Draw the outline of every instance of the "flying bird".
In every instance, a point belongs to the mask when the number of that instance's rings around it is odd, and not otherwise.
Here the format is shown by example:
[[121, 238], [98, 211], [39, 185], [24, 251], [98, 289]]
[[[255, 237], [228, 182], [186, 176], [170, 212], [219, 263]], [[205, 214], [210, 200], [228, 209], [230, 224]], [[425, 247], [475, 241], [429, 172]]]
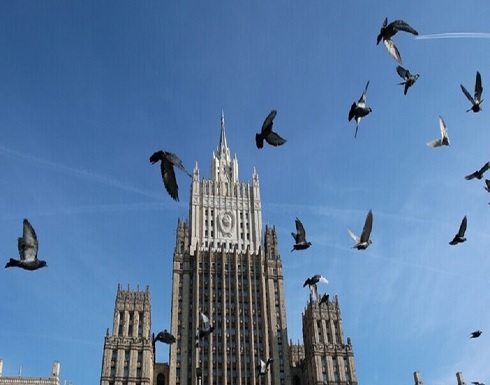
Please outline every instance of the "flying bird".
[[370, 239], [370, 234], [372, 230], [373, 221], [373, 217], [372, 210], [370, 210], [367, 215], [362, 232], [360, 237], [356, 236], [349, 228], [348, 232], [350, 236], [356, 243], [353, 247], [359, 250], [363, 250], [367, 248], [372, 242]]
[[415, 84], [420, 75], [418, 74], [413, 75], [406, 69], [399, 65], [399, 66], [395, 67], [398, 74], [404, 81], [400, 83], [397, 84], [400, 85], [404, 85], [404, 95], [406, 95], [410, 87]]
[[397, 48], [392, 39], [392, 38], [398, 31], [402, 31], [410, 33], [414, 35], [418, 35], [418, 32], [407, 23], [402, 20], [396, 20], [388, 24], [388, 20], [386, 17], [383, 24], [377, 37], [377, 46], [382, 39], [385, 46], [392, 57], [400, 64], [402, 64], [401, 56]]
[[179, 200], [178, 195], [178, 187], [174, 170], [174, 166], [185, 172], [188, 176], [192, 177], [190, 173], [186, 170], [180, 158], [176, 154], [166, 151], [161, 150], [154, 153], [150, 156], [150, 160], [151, 164], [154, 164], [161, 160], [161, 173], [163, 182], [165, 187], [171, 198], [177, 201]]
[[476, 76], [474, 92], [474, 96], [473, 97], [461, 83], [460, 86], [463, 92], [467, 98], [472, 104], [472, 107], [469, 109], [465, 111], [467, 112], [472, 111], [476, 113], [482, 110], [481, 105], [482, 101], [481, 96], [483, 89], [482, 90], [481, 76], [479, 72], [477, 70]]
[[472, 381], [471, 383], [474, 385], [486, 385], [484, 383], [477, 381]]
[[258, 374], [257, 372], [257, 377], [262, 376], [264, 376], [268, 370], [268, 368], [273, 361], [274, 360], [270, 358], [266, 361], [268, 362], [264, 362], [263, 360], [260, 360], [260, 362], [257, 366]]
[[324, 294], [320, 300], [319, 305], [319, 306], [324, 303], [327, 303], [328, 305], [329, 298], [329, 294]]
[[467, 180], [471, 180], [475, 178], [477, 179], [481, 179], [483, 178], [483, 174], [490, 168], [490, 160], [489, 162], [485, 163], [480, 169], [472, 173], [465, 176], [466, 181]]
[[303, 288], [307, 286], [307, 285], [311, 286], [317, 284], [318, 282], [322, 282], [323, 283], [328, 284], [328, 280], [324, 277], [321, 275], [317, 274], [310, 278], [306, 279], [306, 280], [303, 285]]
[[153, 341], [154, 344], [157, 341], [159, 341], [170, 345], [176, 342], [176, 338], [170, 333], [165, 329], [165, 330], [158, 333], [155, 337]]
[[283, 145], [286, 141], [282, 137], [272, 130], [273, 125], [273, 121], [277, 113], [277, 110], [272, 110], [266, 118], [263, 123], [262, 128], [260, 133], [257, 133], [255, 137], [256, 141], [256, 145], [258, 149], [263, 148], [263, 144], [264, 140], [269, 144], [273, 146], [279, 146]]
[[295, 221], [296, 229], [296, 233], [291, 232], [291, 234], [295, 240], [295, 244], [294, 244], [292, 249], [291, 252], [295, 250], [303, 250], [308, 248], [311, 246], [311, 242], [307, 242], [306, 239], [306, 233], [303, 225], [297, 217]]
[[441, 138], [440, 139], [436, 139], [427, 143], [427, 146], [434, 148], [442, 146], [448, 146], [451, 144], [450, 143], [447, 131], [447, 127], [444, 120], [443, 120], [442, 116], [439, 116], [439, 122], [440, 126]]
[[373, 110], [369, 107], [366, 107], [366, 99], [367, 89], [370, 81], [368, 81], [362, 94], [360, 98], [357, 103], [355, 101], [351, 106], [348, 116], [348, 121], [351, 121], [354, 117], [356, 122], [356, 126], [355, 137], [357, 136], [358, 129], [361, 118], [368, 115]]
[[201, 312], [200, 315], [202, 323], [202, 325], [199, 329], [199, 331], [196, 337], [196, 347], [198, 344], [200, 339], [201, 339], [211, 334], [214, 330], [214, 325], [211, 324], [209, 319], [205, 314]]
[[37, 236], [34, 229], [28, 220], [24, 218], [23, 223], [23, 236], [18, 238], [18, 250], [20, 258], [19, 260], [11, 258], [9, 260], [5, 266], [5, 268], [14, 267], [18, 267], [23, 269], [32, 271], [47, 266], [46, 262], [37, 258], [38, 250], [38, 243]]
[[486, 191], [490, 193], [490, 180], [486, 179], [485, 180], [485, 185], [484, 187]]
[[483, 333], [482, 332], [481, 330], [475, 330], [477, 331], [473, 331], [471, 334], [470, 338], [476, 338], [481, 337], [479, 336]]
[[467, 226], [467, 217], [465, 216], [461, 222], [458, 232], [454, 237], [452, 241], [448, 243], [451, 245], [455, 245], [459, 243], [462, 243], [466, 241], [466, 238], [464, 237]]

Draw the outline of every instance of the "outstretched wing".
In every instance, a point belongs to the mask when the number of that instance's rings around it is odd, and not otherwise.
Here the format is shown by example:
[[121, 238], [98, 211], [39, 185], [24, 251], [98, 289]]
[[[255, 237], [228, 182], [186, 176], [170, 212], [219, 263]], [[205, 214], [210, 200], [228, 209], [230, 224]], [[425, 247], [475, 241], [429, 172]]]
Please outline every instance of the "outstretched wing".
[[22, 237], [18, 238], [18, 247], [20, 259], [27, 262], [37, 260], [38, 244], [37, 236], [34, 229], [28, 220], [24, 218], [23, 223], [23, 233]]
[[439, 116], [440, 129], [441, 135], [441, 139], [448, 138], [447, 127], [444, 120], [442, 116]]
[[475, 85], [474, 96], [475, 102], [478, 103], [481, 101], [481, 96], [483, 89], [482, 90], [481, 76], [479, 72], [477, 70], [476, 77]]
[[481, 167], [481, 169], [479, 170], [479, 174], [482, 175], [490, 168], [490, 161], [486, 163]]
[[411, 33], [415, 35], [418, 35], [418, 32], [407, 23], [405, 21], [401, 20], [396, 20], [390, 23], [394, 29], [398, 30], [399, 31], [403, 31]]
[[265, 137], [265, 139], [267, 142], [269, 144], [273, 146], [278, 146], [282, 145], [287, 141], [284, 139], [274, 131], [270, 131]]
[[350, 229], [347, 229], [350, 236], [356, 243], [359, 243], [360, 239], [360, 238], [353, 233]]
[[210, 327], [210, 323], [209, 319], [205, 314], [201, 312], [200, 314], [203, 325], [203, 329], [208, 329]]
[[391, 56], [400, 64], [402, 64], [402, 61], [401, 56], [396, 46], [393, 41], [394, 40], [389, 39], [385, 39], [384, 42], [384, 44]]
[[405, 80], [407, 80], [410, 76], [410, 72], [401, 66], [400, 65], [396, 67], [396, 70], [399, 76]]
[[461, 83], [460, 86], [463, 92], [469, 101], [473, 103], [474, 101], [473, 97], [471, 95], [467, 90]]
[[264, 121], [262, 127], [261, 132], [265, 135], [270, 132], [271, 132], [273, 124], [273, 121], [277, 113], [277, 111], [276, 110], [272, 110], [268, 115]]
[[177, 183], [174, 169], [173, 164], [165, 159], [162, 159], [161, 164], [161, 172], [164, 185], [171, 198], [177, 201], [179, 200], [178, 195], [178, 187]]
[[459, 231], [458, 232], [458, 236], [460, 237], [464, 237], [467, 226], [467, 217], [465, 216], [462, 221], [460, 225]]
[[297, 243], [299, 243], [305, 241], [306, 237], [304, 226], [298, 218], [297, 217], [295, 221], [296, 229], [297, 233], [295, 238]]
[[360, 99], [359, 98], [358, 104], [363, 106], [364, 108], [365, 106], [367, 94], [367, 90], [369, 85], [369, 81], [367, 81], [367, 83], [363, 92]]
[[370, 210], [367, 215], [363, 229], [360, 239], [361, 243], [368, 242], [372, 228], [373, 222], [373, 215], [371, 210]]
[[169, 152], [165, 152], [164, 151], [165, 157], [170, 163], [186, 173], [188, 174], [186, 175], [192, 176], [185, 168], [182, 161], [176, 154]]

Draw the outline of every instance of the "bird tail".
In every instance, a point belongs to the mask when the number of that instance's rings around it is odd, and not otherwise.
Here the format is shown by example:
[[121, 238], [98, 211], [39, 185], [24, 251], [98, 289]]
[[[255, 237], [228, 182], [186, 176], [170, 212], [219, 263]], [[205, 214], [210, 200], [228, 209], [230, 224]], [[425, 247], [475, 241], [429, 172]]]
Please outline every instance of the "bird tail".
[[5, 268], [14, 267], [15, 267], [19, 266], [19, 262], [16, 260], [12, 258], [11, 257], [5, 266]]
[[264, 140], [263, 136], [260, 134], [256, 134], [256, 138], [255, 136], [256, 141], [256, 145], [258, 149], [259, 149], [263, 148], [263, 144]]

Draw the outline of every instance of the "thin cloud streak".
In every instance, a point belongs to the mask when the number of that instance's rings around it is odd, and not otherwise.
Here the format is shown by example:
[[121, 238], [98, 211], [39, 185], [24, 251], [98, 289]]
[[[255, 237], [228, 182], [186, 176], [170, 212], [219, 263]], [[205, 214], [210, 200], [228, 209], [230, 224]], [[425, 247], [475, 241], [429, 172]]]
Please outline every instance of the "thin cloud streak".
[[443, 39], [452, 39], [475, 38], [490, 38], [490, 33], [478, 32], [454, 32], [452, 33], [444, 33], [434, 34], [420, 35], [415, 37], [416, 40], [422, 40]]
[[156, 199], [161, 199], [161, 195], [154, 194], [120, 181], [109, 176], [96, 173], [91, 171], [81, 170], [32, 156], [0, 145], [0, 153], [8, 157], [15, 159], [19, 159], [30, 162], [33, 165], [42, 167], [69, 175], [96, 182], [130, 192]]

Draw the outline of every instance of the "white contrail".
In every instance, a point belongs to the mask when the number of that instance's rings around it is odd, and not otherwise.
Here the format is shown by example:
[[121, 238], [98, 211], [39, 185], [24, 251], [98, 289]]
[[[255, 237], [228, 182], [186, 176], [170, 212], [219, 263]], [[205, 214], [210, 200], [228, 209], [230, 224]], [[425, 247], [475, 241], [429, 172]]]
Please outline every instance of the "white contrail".
[[419, 40], [442, 39], [450, 39], [473, 38], [490, 38], [490, 33], [478, 32], [454, 32], [452, 33], [442, 33], [434, 34], [420, 35], [415, 37], [415, 39]]
[[152, 193], [123, 182], [108, 176], [95, 173], [95, 172], [72, 168], [61, 164], [49, 161], [26, 154], [0, 145], [0, 154], [2, 153], [7, 156], [28, 161], [35, 166], [39, 166], [56, 171], [88, 180], [93, 181], [113, 187], [155, 199], [161, 199], [161, 195]]

